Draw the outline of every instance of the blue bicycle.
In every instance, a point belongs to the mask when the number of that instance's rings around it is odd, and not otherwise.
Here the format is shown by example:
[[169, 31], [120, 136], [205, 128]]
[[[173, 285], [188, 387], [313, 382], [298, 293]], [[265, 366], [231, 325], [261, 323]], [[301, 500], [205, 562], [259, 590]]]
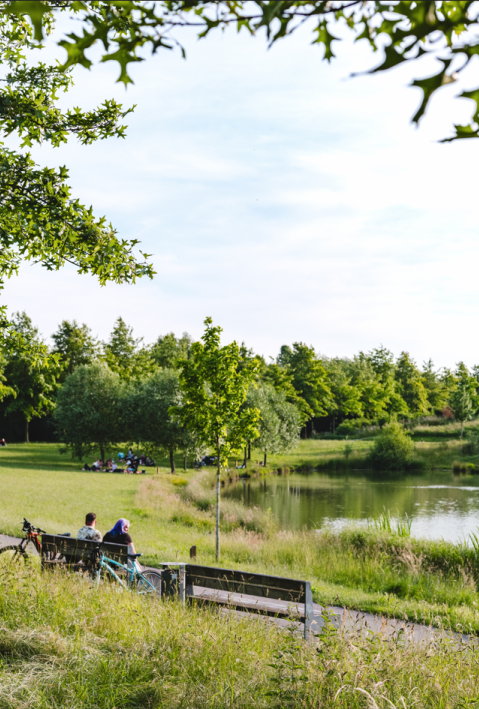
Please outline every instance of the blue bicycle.
[[[153, 595], [161, 597], [161, 583], [162, 579], [161, 574], [154, 571], [141, 571], [136, 560], [142, 555], [141, 553], [133, 554], [128, 554], [130, 564], [123, 564], [107, 557], [103, 553], [101, 549], [101, 543], [99, 543], [97, 548], [96, 569], [94, 576], [96, 587], [100, 583], [102, 571], [121, 585], [125, 590], [134, 591], [141, 595]], [[122, 580], [115, 569], [122, 574], [125, 580]]]

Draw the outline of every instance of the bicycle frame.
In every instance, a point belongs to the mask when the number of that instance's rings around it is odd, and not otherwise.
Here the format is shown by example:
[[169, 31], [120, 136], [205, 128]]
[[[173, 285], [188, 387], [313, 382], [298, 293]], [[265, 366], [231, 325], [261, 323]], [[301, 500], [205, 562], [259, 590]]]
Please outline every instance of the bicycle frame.
[[[100, 550], [100, 554], [98, 564], [98, 569], [96, 575], [95, 585], [98, 587], [100, 581], [101, 571], [103, 569], [107, 571], [125, 590], [131, 591], [135, 579], [142, 578], [144, 583], [146, 583], [153, 591], [157, 591], [152, 584], [145, 578], [141, 574], [136, 567], [135, 561], [133, 561], [130, 568], [126, 565], [104, 556]], [[121, 579], [112, 567], [116, 567], [127, 572], [127, 584]]]

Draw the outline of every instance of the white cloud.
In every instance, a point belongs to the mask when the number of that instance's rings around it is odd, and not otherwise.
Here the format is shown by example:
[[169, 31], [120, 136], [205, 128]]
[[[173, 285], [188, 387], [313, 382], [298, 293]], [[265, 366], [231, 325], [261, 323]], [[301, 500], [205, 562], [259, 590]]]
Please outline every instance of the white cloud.
[[73, 144], [55, 151], [46, 147], [32, 151], [41, 164], [68, 164], [74, 193], [114, 223], [122, 237], [141, 238], [145, 250], [152, 253], [158, 274], [153, 282], [101, 288], [89, 277], [79, 277], [69, 268], [53, 276], [38, 267], [25, 266], [19, 278], [8, 283], [5, 294], [11, 310], [25, 309], [48, 335], [63, 318], [86, 321], [104, 339], [120, 313], [148, 342], [170, 330], [201, 336], [203, 317], [210, 315], [225, 328], [225, 339], [244, 340], [264, 355], [275, 355], [281, 344], [302, 339], [328, 355], [346, 355], [384, 343], [397, 353], [406, 348], [420, 361], [430, 357], [443, 366], [464, 358], [470, 365], [479, 361], [473, 334], [478, 300], [475, 271], [478, 256], [474, 170], [478, 148], [476, 143], [441, 145], [435, 141], [449, 132], [453, 120], [465, 120], [470, 114], [469, 102], [451, 102], [459, 87], [452, 87], [435, 100], [419, 131], [408, 124], [419, 103], [418, 90], [404, 87], [411, 79], [411, 69], [345, 81], [350, 72], [376, 63], [366, 47], [345, 46], [338, 61], [329, 67], [305, 34], [293, 37], [267, 52], [263, 42], [230, 34], [190, 44], [187, 62], [167, 53], [134, 67], [136, 85], [126, 92], [113, 82], [117, 69], [102, 65], [90, 73], [78, 69], [75, 93], [67, 102], [90, 107], [112, 95], [126, 104], [138, 103], [125, 141], [111, 140], [86, 148]]

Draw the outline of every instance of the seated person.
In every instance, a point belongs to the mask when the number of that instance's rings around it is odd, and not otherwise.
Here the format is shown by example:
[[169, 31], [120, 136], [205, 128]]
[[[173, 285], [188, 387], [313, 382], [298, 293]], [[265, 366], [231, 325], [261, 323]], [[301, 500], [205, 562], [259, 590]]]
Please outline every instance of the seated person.
[[105, 534], [103, 541], [118, 544], [124, 544], [131, 545], [131, 549], [132, 553], [136, 553], [134, 547], [131, 536], [129, 534], [130, 522], [124, 518], [120, 518], [111, 530]]
[[6, 442], [4, 438], [3, 438], [1, 439], [0, 440], [0, 446], [5, 447], [7, 446]]
[[83, 469], [82, 467], [82, 471], [91, 471], [91, 470], [90, 466], [86, 463], [85, 462]]
[[113, 461], [112, 460], [110, 468], [111, 472], [115, 472], [116, 471], [118, 467], [116, 463]]
[[77, 535], [77, 539], [83, 540], [98, 541], [102, 541], [102, 536], [99, 530], [96, 529], [96, 524], [97, 518], [95, 513], [90, 512], [86, 516], [85, 520], [85, 524], [79, 531]]

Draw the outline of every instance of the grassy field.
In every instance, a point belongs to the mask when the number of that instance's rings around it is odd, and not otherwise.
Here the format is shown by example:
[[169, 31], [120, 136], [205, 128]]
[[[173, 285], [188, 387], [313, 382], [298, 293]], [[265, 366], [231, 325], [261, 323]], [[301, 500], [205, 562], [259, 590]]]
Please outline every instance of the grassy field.
[[330, 629], [316, 645], [305, 644], [298, 636], [254, 617], [224, 615], [199, 607], [182, 608], [176, 603], [143, 598], [106, 586], [94, 591], [86, 579], [54, 573], [41, 574], [34, 567], [6, 573], [0, 560], [0, 709], [237, 709], [337, 707], [341, 709], [391, 709], [475, 707], [479, 690], [476, 651], [460, 651], [448, 641], [437, 642], [434, 646], [405, 646], [404, 640], [386, 642], [370, 636], [350, 635], [343, 637]]
[[[479, 595], [475, 589], [479, 578], [479, 564], [473, 550], [443, 542], [426, 542], [386, 533], [349, 529], [337, 534], [310, 531], [296, 532], [278, 529], [268, 514], [225, 499], [222, 504], [222, 566], [306, 579], [312, 582], [315, 600], [324, 603], [338, 603], [349, 607], [402, 617], [479, 634]], [[121, 515], [129, 518], [132, 524], [131, 531], [137, 549], [144, 552], [144, 562], [154, 565], [166, 560], [188, 560], [190, 546], [196, 544], [199, 564], [214, 565], [213, 471], [189, 471], [173, 476], [163, 467], [158, 474], [150, 469], [145, 477], [81, 472], [78, 464], [59, 455], [55, 446], [50, 444], [23, 444], [0, 450], [0, 531], [19, 535], [23, 516], [50, 532], [77, 532], [87, 511], [97, 512], [99, 529], [105, 533]], [[326, 442], [328, 456], [341, 442], [308, 441], [309, 455]]]

